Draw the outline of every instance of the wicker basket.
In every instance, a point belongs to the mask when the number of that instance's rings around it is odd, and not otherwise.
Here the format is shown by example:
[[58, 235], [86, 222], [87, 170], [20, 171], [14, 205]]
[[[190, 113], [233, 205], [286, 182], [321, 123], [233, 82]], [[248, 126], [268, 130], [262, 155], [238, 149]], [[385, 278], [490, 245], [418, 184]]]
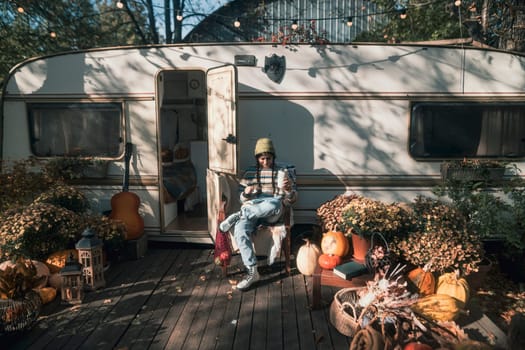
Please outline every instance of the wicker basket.
[[364, 287], [352, 287], [350, 288], [344, 288], [340, 290], [334, 295], [334, 299], [330, 308], [330, 323], [342, 334], [349, 337], [353, 337], [356, 332], [360, 327], [358, 321], [359, 313], [356, 309], [356, 302], [359, 298], [357, 292]]
[[20, 331], [25, 330], [32, 326], [37, 319], [40, 313], [42, 303], [39, 294], [33, 291], [27, 293], [24, 299], [16, 300], [10, 299], [4, 300], [0, 300], [0, 335]]

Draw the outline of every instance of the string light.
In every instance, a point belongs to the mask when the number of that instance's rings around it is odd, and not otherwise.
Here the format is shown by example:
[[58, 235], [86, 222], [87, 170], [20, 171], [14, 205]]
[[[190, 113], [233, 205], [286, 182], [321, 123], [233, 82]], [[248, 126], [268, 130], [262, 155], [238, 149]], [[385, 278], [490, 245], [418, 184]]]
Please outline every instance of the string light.
[[353, 24], [353, 17], [351, 16], [350, 15], [347, 19], [346, 25], [349, 27], [351, 27]]
[[297, 20], [293, 20], [291, 27], [292, 30], [297, 30], [298, 26], [298, 22]]
[[56, 32], [54, 31], [50, 31], [49, 34], [51, 38], [55, 39], [57, 36]]
[[176, 20], [180, 22], [181, 21], [183, 20], [183, 17], [179, 9], [178, 11], [177, 9]]
[[461, 4], [462, 3], [461, 0], [457, 0], [454, 2], [455, 6], [459, 7]]
[[234, 26], [235, 28], [239, 28], [241, 24], [240, 21], [239, 17], [238, 19], [237, 17], [236, 20], [234, 22]]
[[117, 8], [122, 9], [124, 6], [123, 2], [119, 0], [118, 2], [117, 0], [116, 6]]
[[22, 6], [18, 6], [17, 8], [17, 12], [21, 14], [25, 12], [24, 8]]
[[405, 19], [407, 18], [407, 14], [406, 9], [403, 9], [400, 14], [400, 16], [399, 14], [400, 19]]

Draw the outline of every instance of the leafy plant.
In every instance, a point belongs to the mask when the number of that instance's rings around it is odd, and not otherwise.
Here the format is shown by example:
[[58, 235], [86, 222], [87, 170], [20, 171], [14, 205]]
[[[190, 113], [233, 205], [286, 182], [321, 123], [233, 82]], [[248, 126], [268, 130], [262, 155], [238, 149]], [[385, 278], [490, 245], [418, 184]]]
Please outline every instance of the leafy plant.
[[387, 204], [381, 201], [375, 200], [361, 196], [358, 196], [350, 201], [344, 208], [342, 212], [343, 227], [345, 228], [345, 234], [349, 235], [353, 233], [368, 237], [377, 232], [382, 234], [386, 237], [393, 236], [399, 232], [408, 230], [412, 223], [409, 213], [397, 203]]
[[77, 237], [82, 228], [79, 225], [80, 221], [77, 214], [72, 211], [62, 207], [44, 203], [34, 203], [26, 207], [22, 207], [8, 211], [0, 217], [0, 256], [3, 258], [16, 258], [21, 256], [28, 257], [39, 260], [43, 259], [53, 252], [67, 248]]
[[34, 201], [34, 203], [46, 203], [65, 208], [77, 213], [85, 212], [89, 207], [89, 203], [84, 193], [76, 188], [68, 185], [59, 183], [55, 185], [48, 190], [39, 195]]
[[86, 228], [89, 227], [96, 231], [97, 237], [101, 239], [107, 252], [112, 252], [120, 250], [124, 245], [126, 229], [124, 224], [121, 221], [113, 220], [106, 216], [100, 215], [85, 215], [81, 216], [82, 226]]
[[503, 193], [495, 191], [493, 187], [495, 184], [488, 179], [475, 181], [457, 179], [453, 181], [447, 180], [432, 190], [435, 195], [451, 200], [452, 205], [468, 219], [468, 227], [470, 231], [477, 234], [481, 240], [501, 240], [506, 248], [502, 254], [506, 256], [521, 255], [525, 249], [525, 228], [523, 224], [525, 217], [525, 201], [524, 184], [519, 174], [520, 170], [513, 163], [493, 161], [480, 162], [458, 163], [468, 166], [486, 167], [496, 165], [505, 168], [508, 175], [505, 181], [498, 183], [502, 187]]
[[51, 184], [56, 183], [56, 179], [51, 178], [46, 174], [38, 171], [35, 160], [31, 159], [16, 161], [1, 161], [0, 184], [0, 212], [23, 205], [29, 204], [41, 193], [49, 188]]
[[87, 169], [98, 166], [106, 161], [100, 159], [70, 156], [64, 157], [56, 157], [48, 160], [43, 166], [43, 172], [49, 176], [50, 178], [67, 180], [75, 179], [83, 177]]
[[451, 205], [429, 198], [418, 196], [413, 204], [415, 223], [415, 230], [404, 234], [393, 237], [393, 242], [390, 246], [393, 252], [407, 262], [420, 267], [427, 266], [428, 271], [441, 273], [458, 269], [465, 275], [478, 270], [478, 266], [482, 259], [484, 254], [481, 240], [478, 234], [470, 231], [467, 222], [467, 218], [458, 210]]

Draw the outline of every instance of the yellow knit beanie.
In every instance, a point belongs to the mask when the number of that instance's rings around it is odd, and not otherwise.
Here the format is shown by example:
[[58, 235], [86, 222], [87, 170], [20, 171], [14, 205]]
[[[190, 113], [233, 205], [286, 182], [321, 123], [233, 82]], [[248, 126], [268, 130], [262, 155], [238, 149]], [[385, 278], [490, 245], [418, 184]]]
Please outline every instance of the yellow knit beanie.
[[257, 140], [254, 153], [255, 155], [256, 156], [263, 153], [270, 153], [274, 155], [275, 157], [275, 151], [272, 140], [268, 138], [261, 138]]

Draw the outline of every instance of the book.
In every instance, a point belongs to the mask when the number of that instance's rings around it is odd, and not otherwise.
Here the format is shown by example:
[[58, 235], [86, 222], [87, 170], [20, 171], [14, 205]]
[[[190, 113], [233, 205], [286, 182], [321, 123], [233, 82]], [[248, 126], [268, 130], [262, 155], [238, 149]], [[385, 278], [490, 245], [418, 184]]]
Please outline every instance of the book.
[[333, 274], [346, 280], [350, 280], [354, 277], [362, 275], [367, 273], [368, 271], [367, 267], [363, 264], [354, 261], [350, 261], [337, 266], [333, 270]]

